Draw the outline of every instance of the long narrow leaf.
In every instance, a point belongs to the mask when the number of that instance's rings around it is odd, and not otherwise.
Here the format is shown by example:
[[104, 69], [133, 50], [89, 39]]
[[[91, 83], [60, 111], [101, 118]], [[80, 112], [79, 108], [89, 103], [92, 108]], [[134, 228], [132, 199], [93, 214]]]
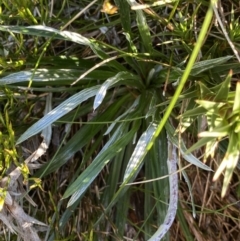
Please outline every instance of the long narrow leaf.
[[18, 139], [16, 144], [19, 144], [24, 141], [43, 130], [45, 128], [61, 117], [68, 113], [72, 110], [77, 106], [83, 102], [96, 94], [99, 88], [99, 86], [94, 86], [92, 87], [84, 90], [72, 96], [58, 106], [30, 127], [27, 131], [23, 133], [21, 137]]
[[[143, 160], [146, 155], [147, 154], [149, 149], [147, 147], [150, 142], [152, 142], [152, 140], [156, 130], [156, 124], [152, 123], [148, 126], [148, 128], [142, 135], [138, 141], [137, 145], [134, 150], [128, 163], [128, 165], [125, 171], [123, 179], [124, 181], [117, 192], [114, 196], [109, 204], [105, 209], [106, 213], [119, 199], [129, 188], [129, 186], [126, 186], [126, 183], [133, 181], [135, 177], [139, 171], [143, 163]], [[95, 226], [97, 226], [102, 218], [105, 216], [101, 215], [95, 224]]]
[[76, 152], [77, 152], [91, 141], [100, 130], [104, 130], [105, 122], [114, 119], [116, 112], [118, 112], [122, 105], [129, 101], [129, 96], [126, 95], [121, 98], [112, 105], [109, 106], [108, 110], [100, 115], [95, 117], [91, 120], [92, 124], [86, 124], [81, 127], [74, 135], [60, 150], [52, 159], [52, 160], [42, 167], [36, 174], [37, 177], [42, 177], [47, 175], [52, 172], [56, 171], [58, 169], [73, 157]]
[[[52, 82], [55, 84], [59, 82], [64, 82], [61, 84], [70, 84], [76, 80], [83, 72], [83, 70], [69, 69], [38, 69], [36, 70], [20, 71], [16, 73], [10, 74], [0, 79], [0, 85], [5, 85], [24, 82], [30, 82], [28, 81], [43, 83], [41, 84], [48, 85]], [[110, 77], [114, 74], [112, 72], [108, 71], [95, 70], [95, 71], [90, 74], [86, 77], [84, 78], [88, 80], [88, 81], [93, 79], [104, 80]]]
[[115, 76], [108, 79], [104, 82], [97, 93], [95, 98], [94, 103], [93, 109], [96, 110], [102, 102], [106, 94], [108, 88], [109, 88], [117, 83], [122, 81], [123, 79], [125, 83], [126, 80], [134, 79], [136, 84], [136, 76], [128, 72], [121, 72], [116, 75]]
[[185, 145], [182, 141], [179, 141], [178, 137], [174, 135], [174, 131], [173, 128], [169, 122], [167, 122], [165, 127], [169, 135], [169, 138], [174, 145], [179, 149], [184, 159], [190, 163], [191, 163], [197, 166], [202, 169], [209, 171], [212, 171], [212, 169], [203, 163], [193, 155], [191, 153], [189, 154], [185, 154], [187, 153], [187, 149]]
[[168, 161], [167, 159], [169, 178], [169, 182], [170, 194], [169, 199], [170, 199], [167, 213], [163, 222], [158, 229], [154, 234], [148, 241], [159, 241], [163, 238], [170, 228], [175, 218], [177, 210], [178, 202], [178, 176], [176, 172], [177, 170], [177, 159], [176, 148], [169, 140], [168, 145]]
[[[94, 52], [98, 56], [103, 59], [106, 59], [110, 57], [100, 48], [99, 44], [96, 43], [95, 40], [89, 39], [77, 33], [68, 31], [62, 31], [49, 27], [41, 25], [35, 25], [33, 26], [0, 26], [0, 31], [4, 31], [24, 34], [36, 36], [46, 37], [54, 39], [59, 39], [67, 41], [71, 41], [82, 45], [89, 46]], [[125, 67], [116, 61], [112, 61], [107, 63], [110, 65], [118, 70], [124, 71]]]
[[211, 69], [224, 63], [233, 58], [233, 56], [223, 56], [225, 57], [220, 57], [215, 59], [211, 59], [198, 62], [194, 64], [191, 71], [191, 75], [194, 76], [198, 75], [203, 72], [207, 70]]
[[138, 141], [137, 145], [130, 159], [124, 175], [123, 181], [125, 181], [131, 177], [135, 174], [135, 172], [142, 163], [143, 160], [148, 151], [148, 147], [147, 149], [148, 144], [152, 141], [152, 137], [154, 136], [156, 129], [157, 125], [155, 123], [151, 123], [148, 128], [142, 135]]
[[110, 160], [110, 159], [116, 155], [116, 152], [118, 152], [133, 139], [134, 136], [139, 127], [140, 123], [139, 121], [131, 130], [125, 134], [126, 133], [122, 133], [123, 131], [123, 126], [127, 124], [125, 123], [121, 124], [112, 137], [104, 147], [104, 148], [98, 155], [91, 164], [77, 179], [66, 191], [63, 197], [64, 198], [66, 198], [72, 195], [71, 199], [69, 200], [68, 205], [69, 206], [73, 205], [75, 201], [81, 197], [81, 196], [92, 182], [102, 169]]
[[192, 187], [189, 179], [187, 174], [185, 170], [182, 170], [181, 172], [184, 178], [186, 183], [187, 183], [188, 188], [191, 200], [192, 208], [192, 215], [195, 219], [196, 215], [196, 211], [195, 206], [194, 199], [192, 191]]
[[[147, 23], [146, 18], [142, 10], [136, 10], [136, 14], [137, 16], [136, 18], [139, 31], [140, 35], [142, 39], [143, 44], [145, 48], [145, 52], [146, 51], [149, 53], [151, 53], [153, 49], [152, 46], [152, 42], [150, 33], [148, 24]], [[135, 0], [127, 0], [127, 1], [131, 7], [139, 5]]]
[[29, 35], [45, 37], [59, 39], [72, 41], [79, 44], [83, 45], [87, 45], [90, 46], [90, 42], [88, 39], [77, 33], [66, 31], [62, 31], [49, 27], [41, 25], [36, 25], [34, 26], [0, 26], [0, 31], [8, 31], [16, 33], [28, 34]]

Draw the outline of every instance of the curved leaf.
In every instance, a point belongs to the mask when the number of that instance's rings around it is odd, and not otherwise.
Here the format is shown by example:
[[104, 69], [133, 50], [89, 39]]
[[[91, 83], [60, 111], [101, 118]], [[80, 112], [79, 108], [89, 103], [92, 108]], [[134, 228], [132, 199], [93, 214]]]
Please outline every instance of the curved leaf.
[[[169, 135], [168, 135], [170, 140], [180, 151], [184, 159], [190, 163], [197, 166], [202, 169], [209, 171], [212, 171], [212, 169], [198, 159], [193, 155], [191, 153], [189, 154], [185, 154], [188, 153], [185, 144], [181, 141], [179, 141], [177, 136], [174, 135], [174, 131], [173, 128], [169, 122], [168, 123], [167, 121], [165, 126], [167, 131]], [[180, 147], [179, 145], [180, 143]]]
[[[127, 82], [129, 82], [129, 85], [131, 80], [135, 80], [134, 81], [135, 86], [137, 83], [135, 81], [139, 79], [134, 75], [128, 72], [121, 72], [116, 75], [115, 76], [108, 79], [103, 83], [98, 92], [96, 95], [94, 102], [94, 106], [93, 109], [96, 110], [102, 102], [106, 94], [107, 89], [114, 85], [115, 84], [121, 81], [122, 84], [122, 81]], [[140, 81], [136, 81], [138, 82]]]
[[[70, 41], [83, 45], [89, 46], [94, 52], [96, 55], [103, 59], [107, 59], [109, 57], [101, 48], [99, 44], [96, 44], [95, 40], [89, 39], [77, 33], [68, 31], [62, 31], [49, 27], [41, 25], [36, 25], [32, 26], [0, 26], [0, 31], [4, 31], [24, 34], [36, 36], [46, 37], [54, 39], [59, 39], [63, 40]], [[117, 69], [118, 70], [125, 70], [124, 66], [116, 61], [111, 61], [107, 64]]]
[[27, 131], [23, 133], [17, 141], [16, 144], [19, 144], [24, 141], [43, 130], [45, 128], [72, 110], [77, 106], [83, 102], [96, 94], [99, 88], [99, 86], [93, 86], [93, 87], [86, 89], [85, 89], [74, 95], [69, 98], [54, 109], [30, 127]]
[[41, 25], [36, 25], [32, 26], [26, 26], [28, 27], [22, 26], [0, 26], [0, 30], [3, 31], [10, 31], [15, 33], [19, 33], [37, 36], [53, 38], [58, 39], [73, 41], [73, 42], [84, 45], [90, 45], [90, 41], [88, 39], [77, 33], [66, 31], [62, 31], [49, 27]]
[[221, 57], [213, 59], [206, 60], [198, 62], [195, 63], [192, 68], [190, 75], [195, 76], [203, 72], [213, 68], [222, 64], [233, 58], [233, 56], [223, 56], [225, 57]]
[[[0, 79], [0, 85], [5, 85], [24, 82], [28, 82], [30, 81], [42, 83], [45, 85], [49, 85], [49, 82], [54, 82], [55, 85], [56, 83], [57, 82], [64, 81], [63, 85], [64, 84], [70, 84], [78, 78], [83, 72], [83, 70], [71, 69], [39, 69], [35, 70], [21, 71], [16, 73], [10, 74]], [[89, 74], [85, 79], [90, 80], [94, 79], [94, 80], [98, 79], [99, 80], [105, 80], [107, 76], [108, 77], [110, 77], [114, 74], [112, 72], [108, 71], [95, 70], [95, 71]]]
[[152, 140], [152, 138], [154, 135], [157, 128], [157, 126], [155, 123], [151, 123], [147, 129], [142, 135], [139, 139], [136, 147], [135, 148], [127, 167], [125, 172], [123, 180], [124, 182], [128, 179], [132, 177], [135, 173], [136, 171], [142, 163], [143, 160], [148, 151], [149, 151], [147, 147]]

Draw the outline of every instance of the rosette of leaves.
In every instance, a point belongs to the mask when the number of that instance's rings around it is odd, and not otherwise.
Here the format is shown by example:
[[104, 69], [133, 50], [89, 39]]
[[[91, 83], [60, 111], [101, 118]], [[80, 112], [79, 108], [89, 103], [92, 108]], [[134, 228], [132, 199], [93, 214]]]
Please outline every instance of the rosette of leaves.
[[[23, 90], [43, 93], [50, 92], [54, 93], [53, 104], [55, 108], [24, 131], [17, 141], [18, 145], [39, 133], [48, 126], [52, 125], [64, 129], [65, 137], [59, 136], [59, 144], [57, 150], [35, 175], [44, 179], [53, 173], [59, 176], [59, 180], [65, 179], [57, 187], [56, 192], [66, 185], [62, 199], [57, 201], [56, 210], [52, 219], [52, 226], [56, 225], [57, 230], [51, 230], [49, 239], [52, 240], [65, 235], [64, 231], [71, 217], [74, 221], [87, 199], [90, 195], [89, 209], [97, 207], [86, 226], [86, 221], [81, 219], [85, 213], [80, 216], [81, 227], [87, 226], [81, 236], [88, 240], [97, 240], [115, 238], [122, 240], [126, 232], [125, 224], [130, 224], [135, 227], [136, 232], [132, 238], [141, 237], [145, 240], [149, 239], [163, 221], [166, 214], [169, 190], [167, 178], [134, 186], [129, 184], [137, 178], [150, 180], [167, 175], [167, 134], [186, 160], [206, 170], [211, 170], [191, 154], [186, 155], [186, 148], [183, 141], [179, 140], [175, 133], [175, 129], [178, 123], [175, 119], [184, 100], [197, 98], [198, 94], [191, 84], [195, 79], [208, 78], [209, 70], [224, 64], [232, 59], [232, 56], [200, 61], [193, 65], [198, 52], [185, 70], [185, 59], [179, 64], [179, 56], [175, 50], [180, 46], [178, 39], [168, 48], [169, 39], [163, 34], [159, 37], [166, 45], [154, 45], [155, 37], [149, 27], [159, 23], [161, 31], [167, 26], [169, 21], [153, 12], [138, 10], [132, 11], [129, 5], [136, 1], [115, 1], [118, 8], [117, 22], [120, 22], [121, 36], [123, 43], [121, 47], [112, 46], [98, 40], [87, 38], [74, 32], [62, 31], [44, 26], [0, 26], [0, 30], [20, 34], [22, 39], [24, 34], [31, 35], [35, 37], [60, 40], [73, 42], [91, 50], [95, 57], [92, 61], [79, 58], [55, 57], [49, 58], [39, 58], [37, 67], [10, 74], [6, 72], [5, 77], [0, 80], [0, 85], [7, 85], [16, 91]], [[193, 46], [184, 43], [180, 52], [182, 56], [187, 56], [193, 51]], [[176, 100], [171, 108], [170, 114], [166, 112], [172, 99]], [[112, 57], [105, 52], [109, 50], [114, 50], [116, 54]], [[35, 101], [44, 101], [42, 95], [36, 95]], [[197, 112], [196, 117], [207, 112], [202, 106], [201, 112]], [[68, 200], [64, 210], [59, 211], [65, 200]], [[137, 220], [129, 217], [131, 213], [138, 216]], [[162, 124], [163, 117], [168, 120], [166, 125]], [[181, 84], [178, 93], [174, 90]], [[200, 50], [202, 39], [197, 45]], [[186, 84], [180, 81], [184, 76]], [[222, 73], [226, 72], [226, 68], [221, 68]], [[204, 37], [209, 26], [205, 27]], [[172, 16], [176, 10], [176, 5], [173, 9]], [[176, 35], [182, 31], [175, 31]], [[160, 130], [159, 125], [165, 127]], [[54, 218], [58, 218], [55, 224]], [[184, 92], [180, 95], [182, 88]]]

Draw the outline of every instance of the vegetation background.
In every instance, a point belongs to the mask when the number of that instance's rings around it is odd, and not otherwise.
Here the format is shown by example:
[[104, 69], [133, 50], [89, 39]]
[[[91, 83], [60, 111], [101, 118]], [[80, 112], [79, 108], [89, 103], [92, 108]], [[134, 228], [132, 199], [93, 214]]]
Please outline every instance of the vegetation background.
[[0, 199], [1, 240], [149, 240], [163, 222], [168, 210], [169, 197], [168, 140], [178, 147], [178, 160], [179, 198], [176, 219], [169, 232], [162, 240], [195, 240], [199, 241], [224, 240], [240, 240], [240, 205], [239, 164], [240, 138], [240, 86], [239, 77], [240, 67], [239, 48], [240, 30], [239, 19], [240, 5], [238, 0], [214, 1], [196, 0], [192, 1], [172, 0], [161, 1], [127, 0], [102, 1], [98, 0], [64, 0], [60, 1], [46, 0], [0, 0], [0, 101], [0, 168], [1, 172]]

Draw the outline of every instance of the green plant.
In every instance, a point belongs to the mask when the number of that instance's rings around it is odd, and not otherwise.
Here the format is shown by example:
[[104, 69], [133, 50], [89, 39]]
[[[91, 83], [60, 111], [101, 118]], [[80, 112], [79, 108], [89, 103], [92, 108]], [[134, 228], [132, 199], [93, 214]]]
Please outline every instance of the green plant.
[[[116, 37], [120, 42], [115, 45], [106, 41], [107, 37], [103, 33], [101, 39], [89, 38], [77, 33], [44, 26], [0, 26], [0, 31], [9, 33], [21, 42], [25, 35], [32, 36], [36, 44], [34, 49], [35, 58], [24, 62], [31, 67], [21, 72], [14, 65], [15, 73], [9, 73], [9, 63], [4, 62], [3, 68], [4, 77], [0, 80], [0, 84], [24, 95], [30, 91], [47, 95], [53, 93], [53, 104], [55, 108], [49, 110], [44, 116], [30, 119], [31, 126], [17, 139], [17, 146], [51, 126], [60, 130], [64, 127], [64, 136], [59, 136], [57, 147], [52, 156], [33, 176], [44, 180], [50, 176], [54, 178], [55, 173], [64, 173], [58, 177], [64, 184], [55, 182], [49, 194], [54, 211], [50, 223], [52, 227], [48, 240], [60, 239], [69, 236], [68, 240], [76, 239], [78, 231], [75, 230], [79, 221], [84, 228], [81, 236], [88, 240], [96, 240], [103, 239], [122, 240], [126, 232], [125, 224], [129, 223], [136, 228], [133, 238], [149, 239], [163, 222], [167, 212], [169, 195], [167, 160], [170, 154], [167, 145], [167, 135], [172, 144], [177, 146], [181, 155], [189, 162], [205, 170], [212, 170], [189, 152], [194, 149], [207, 144], [207, 154], [210, 146], [216, 143], [215, 133], [230, 137], [228, 152], [234, 155], [234, 163], [227, 169], [223, 192], [223, 195], [237, 161], [238, 147], [232, 144], [238, 137], [239, 114], [238, 97], [233, 97], [240, 89], [227, 92], [232, 75], [228, 75], [230, 64], [236, 75], [239, 66], [229, 54], [225, 56], [216, 56], [219, 42], [209, 53], [210, 42], [207, 34], [212, 18], [213, 10], [210, 6], [195, 40], [193, 36], [194, 18], [202, 11], [207, 11], [200, 3], [186, 22], [183, 17], [187, 12], [178, 7], [179, 1], [168, 3], [172, 6], [168, 19], [160, 17], [163, 7], [153, 3], [154, 11], [135, 9], [137, 2], [116, 0], [118, 15], [104, 16], [96, 21], [102, 28], [105, 24], [110, 30], [114, 26], [125, 34]], [[56, 56], [49, 58], [46, 54], [51, 48], [51, 43], [58, 41], [70, 41], [79, 45], [79, 52], [88, 50], [94, 58], [90, 61], [82, 58]], [[195, 137], [197, 130], [191, 130], [193, 124], [200, 123], [199, 119], [203, 114], [207, 117], [210, 133], [202, 133], [203, 138], [188, 150], [180, 134], [189, 130]], [[90, 220], [87, 224], [82, 215], [77, 218], [77, 213], [83, 207], [91, 209], [87, 214]], [[154, 179], [163, 178], [148, 184], [129, 185], [137, 179], [141, 181]], [[40, 95], [35, 98], [36, 103], [45, 102]], [[95, 25], [86, 22], [90, 30], [98, 29]], [[72, 225], [69, 231], [64, 230], [72, 219]], [[132, 211], [139, 221], [129, 218]], [[141, 204], [136, 201], [135, 195], [141, 196]], [[179, 16], [169, 25], [175, 13]], [[172, 32], [164, 30], [165, 26], [169, 29], [173, 28]], [[60, 195], [52, 195], [60, 190]], [[143, 210], [140, 214], [135, 208]], [[226, 115], [233, 110], [233, 115]], [[182, 171], [187, 181], [186, 172]], [[29, 19], [33, 17], [23, 15]]]

